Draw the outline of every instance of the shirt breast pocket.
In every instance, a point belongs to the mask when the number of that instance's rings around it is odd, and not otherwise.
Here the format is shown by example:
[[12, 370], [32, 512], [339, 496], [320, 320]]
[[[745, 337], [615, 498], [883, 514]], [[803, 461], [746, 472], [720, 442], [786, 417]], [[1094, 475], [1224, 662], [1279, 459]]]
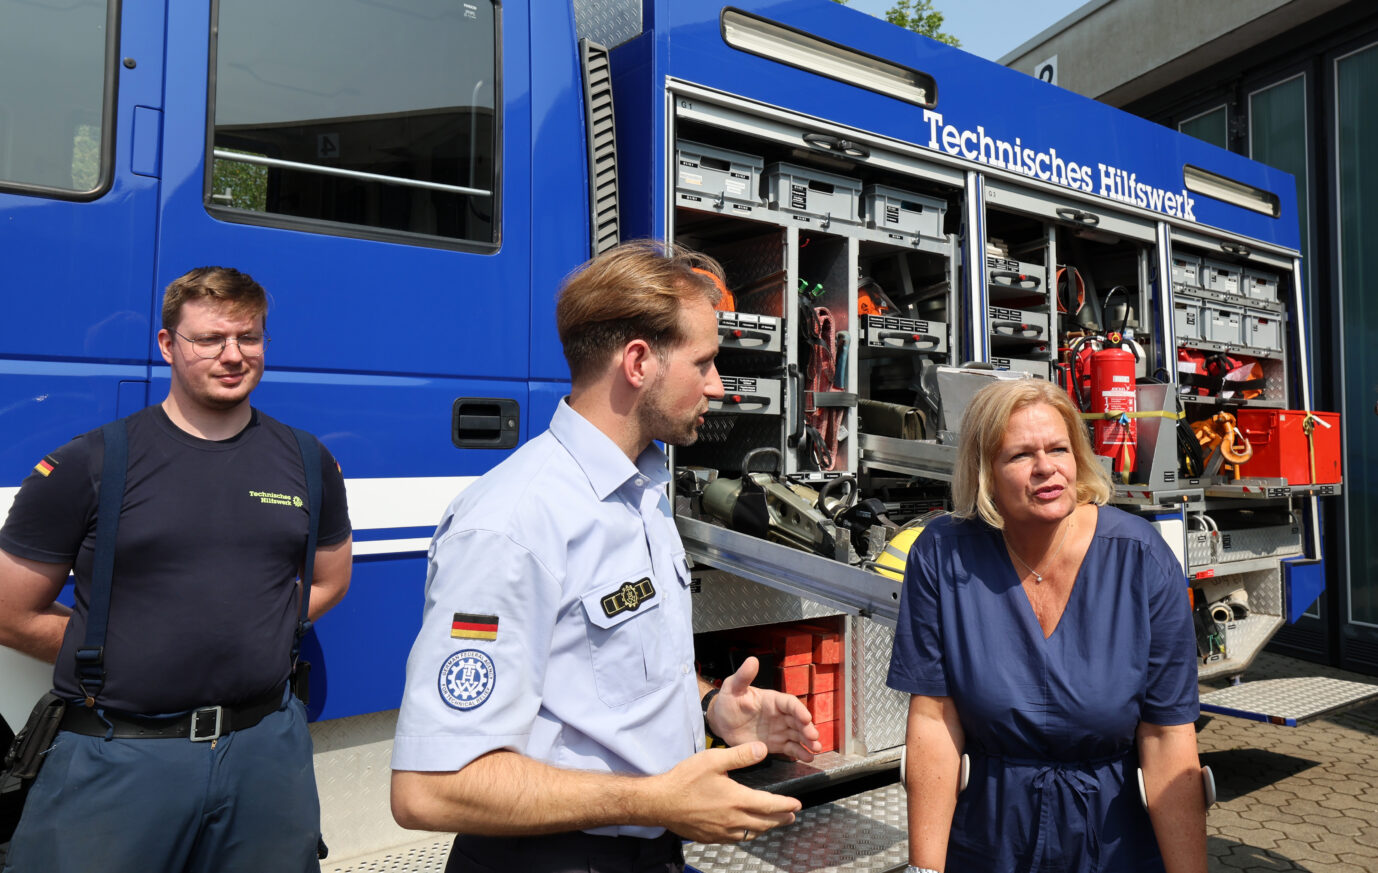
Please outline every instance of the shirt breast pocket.
[[619, 577], [614, 581], [599, 583], [581, 597], [588, 623], [588, 639], [595, 682], [600, 699], [608, 706], [621, 706], [664, 687], [673, 679], [673, 653], [667, 652], [663, 632], [664, 610], [660, 608], [663, 598], [648, 570]]

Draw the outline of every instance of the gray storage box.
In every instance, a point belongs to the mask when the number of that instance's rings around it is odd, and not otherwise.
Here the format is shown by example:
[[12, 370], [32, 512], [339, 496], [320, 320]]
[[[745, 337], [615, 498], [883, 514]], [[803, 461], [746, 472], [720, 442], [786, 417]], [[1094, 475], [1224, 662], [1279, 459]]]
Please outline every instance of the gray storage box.
[[704, 209], [713, 209], [749, 215], [761, 206], [757, 192], [764, 161], [760, 157], [682, 140], [677, 143], [676, 156], [676, 200], [683, 205]]
[[1251, 299], [1272, 302], [1277, 302], [1279, 298], [1279, 276], [1269, 272], [1247, 269], [1243, 270], [1242, 282], [1245, 296]]
[[1250, 310], [1246, 309], [1244, 313], [1243, 336], [1244, 345], [1254, 348], [1275, 351], [1282, 351], [1283, 334], [1281, 318], [1273, 313]]
[[898, 239], [921, 237], [939, 240], [944, 239], [943, 228], [947, 204], [944, 200], [883, 185], [869, 185], [864, 188], [862, 199], [862, 210], [866, 226], [886, 232]]
[[1243, 292], [1240, 286], [1241, 270], [1238, 266], [1209, 259], [1203, 259], [1201, 271], [1201, 286], [1219, 293], [1234, 295], [1239, 295]]
[[770, 165], [766, 172], [766, 199], [770, 208], [790, 213], [803, 223], [820, 224], [830, 221], [860, 224], [859, 208], [862, 185], [859, 180], [783, 162]]
[[1243, 308], [1207, 302], [1202, 305], [1203, 339], [1232, 346], [1243, 344]]
[[1198, 287], [1202, 286], [1201, 275], [1201, 259], [1195, 255], [1180, 253], [1174, 253], [1172, 257], [1172, 277], [1174, 284]]
[[1000, 307], [988, 307], [989, 329], [990, 336], [1007, 339], [1017, 339], [1031, 341], [1040, 340], [1046, 342], [1049, 336], [1048, 326], [1049, 320], [1048, 314], [1026, 310], [1011, 309]]
[[716, 413], [748, 414], [759, 415], [780, 415], [782, 411], [782, 393], [780, 380], [766, 378], [721, 376], [724, 389], [724, 398], [709, 401], [709, 411]]
[[1047, 380], [1051, 378], [1051, 362], [1045, 359], [1030, 359], [1011, 357], [1001, 357], [991, 356], [991, 363], [998, 371], [1010, 371], [1027, 373], [1035, 377]]
[[992, 301], [999, 301], [1017, 299], [1028, 299], [1031, 295], [1046, 296], [1046, 272], [1044, 266], [987, 254], [986, 258], [988, 295]]
[[783, 320], [774, 316], [745, 313], [719, 311], [717, 314], [720, 349], [735, 349], [768, 352], [780, 352], [783, 347]]
[[[940, 365], [935, 369], [941, 405], [941, 430], [950, 433], [959, 431], [966, 408], [975, 394], [994, 380], [1021, 379], [1031, 378], [1027, 371], [987, 368], [982, 365], [967, 367], [956, 367]], [[949, 444], [955, 443], [940, 434], [940, 441]]]
[[1203, 338], [1202, 309], [1200, 302], [1195, 299], [1180, 297], [1174, 300], [1174, 327], [1178, 341]]
[[864, 315], [862, 319], [862, 340], [864, 345], [870, 348], [879, 348], [906, 351], [943, 353], [947, 352], [947, 323], [887, 316]]

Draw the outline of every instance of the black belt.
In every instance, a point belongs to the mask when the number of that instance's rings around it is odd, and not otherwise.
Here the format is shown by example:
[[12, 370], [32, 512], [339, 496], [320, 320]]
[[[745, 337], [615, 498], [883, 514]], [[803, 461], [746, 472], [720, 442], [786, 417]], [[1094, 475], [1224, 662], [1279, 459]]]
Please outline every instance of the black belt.
[[144, 716], [107, 710], [101, 715], [94, 710], [78, 704], [69, 704], [59, 728], [84, 735], [106, 737], [113, 730], [112, 738], [133, 739], [187, 738], [193, 742], [211, 741], [227, 733], [252, 727], [282, 706], [284, 689], [280, 687], [259, 699], [238, 705], [202, 707], [184, 715], [169, 718]]

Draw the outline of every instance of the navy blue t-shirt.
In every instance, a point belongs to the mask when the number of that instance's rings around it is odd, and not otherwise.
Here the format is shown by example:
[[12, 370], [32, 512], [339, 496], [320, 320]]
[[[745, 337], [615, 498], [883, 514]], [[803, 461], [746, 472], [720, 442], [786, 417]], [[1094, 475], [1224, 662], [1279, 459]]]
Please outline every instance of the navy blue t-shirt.
[[[306, 482], [298, 444], [290, 428], [256, 410], [244, 431], [224, 441], [202, 440], [179, 429], [156, 404], [128, 418], [128, 472], [119, 525], [105, 656], [106, 684], [97, 703], [118, 710], [149, 714], [177, 712], [204, 705], [241, 703], [264, 695], [285, 682], [299, 606], [296, 581], [304, 559], [308, 522]], [[75, 675], [74, 653], [84, 640], [95, 539], [97, 497], [104, 451], [102, 433], [95, 429], [49, 454], [23, 483], [0, 533], [0, 548], [16, 556], [42, 562], [71, 564], [76, 578], [75, 606], [55, 668], [54, 688], [64, 696], [82, 697]], [[322, 446], [323, 504], [318, 536], [321, 547], [341, 543], [351, 532], [342, 477], [333, 457]]]

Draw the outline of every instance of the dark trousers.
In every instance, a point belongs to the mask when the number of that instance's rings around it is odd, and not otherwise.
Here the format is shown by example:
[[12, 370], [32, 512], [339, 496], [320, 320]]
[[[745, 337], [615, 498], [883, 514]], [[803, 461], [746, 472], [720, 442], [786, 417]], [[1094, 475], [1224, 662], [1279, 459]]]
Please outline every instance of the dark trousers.
[[228, 733], [213, 743], [174, 739], [110, 739], [60, 731], [30, 792], [3, 873], [319, 873], [316, 850], [321, 826], [305, 707], [290, 695], [280, 709], [249, 729]]
[[456, 835], [445, 873], [597, 873], [683, 873], [684, 861], [680, 838], [668, 832], [654, 839], [592, 835], [581, 831], [551, 835], [526, 837], [488, 837], [465, 835]]

